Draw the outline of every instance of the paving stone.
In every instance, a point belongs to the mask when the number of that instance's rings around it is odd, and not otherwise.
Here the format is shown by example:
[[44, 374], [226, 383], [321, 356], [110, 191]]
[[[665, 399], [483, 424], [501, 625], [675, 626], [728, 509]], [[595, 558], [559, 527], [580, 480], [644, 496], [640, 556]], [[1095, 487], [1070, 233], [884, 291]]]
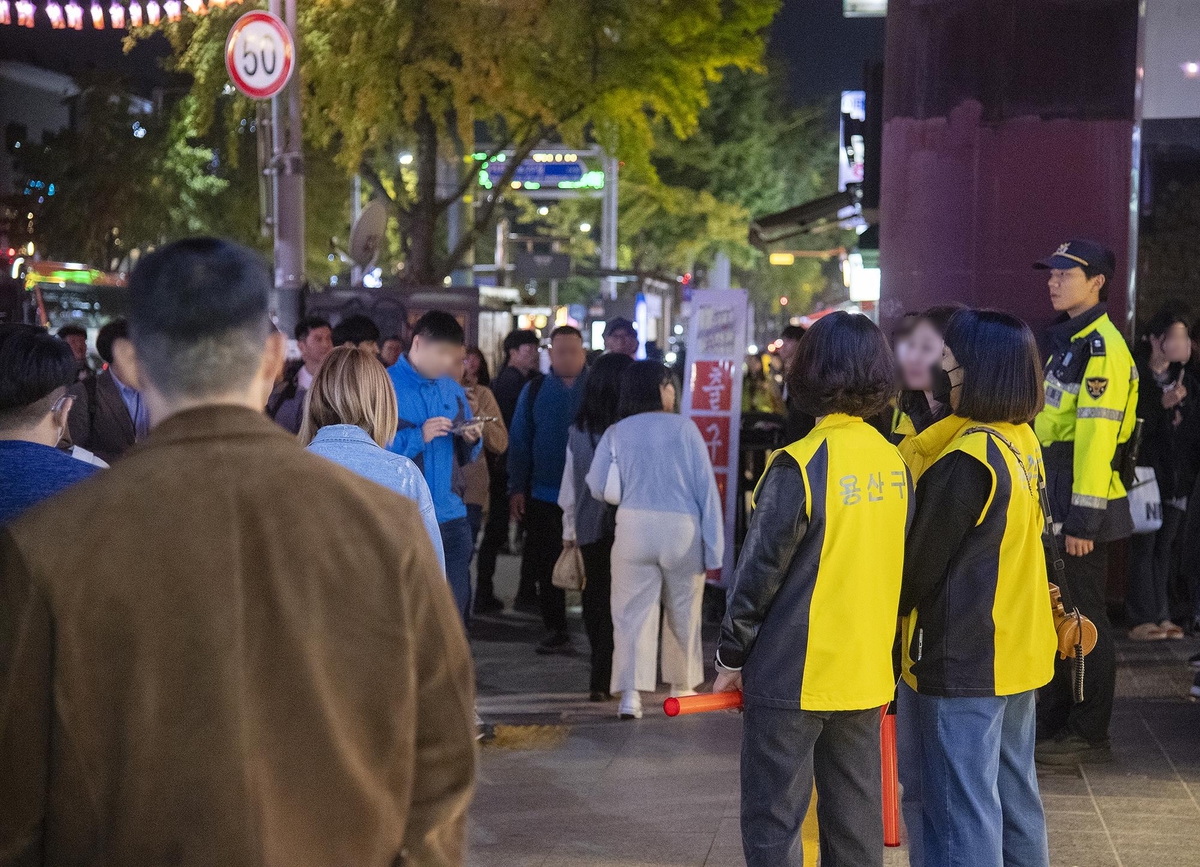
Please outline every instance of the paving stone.
[[[545, 749], [482, 748], [479, 786], [470, 817], [470, 867], [741, 867], [738, 760], [742, 724], [737, 714], [724, 713], [669, 720], [658, 710], [664, 693], [645, 701], [645, 719], [631, 723], [616, 720], [615, 705], [586, 702], [587, 658], [539, 657], [531, 650], [542, 633], [538, 619], [506, 613], [476, 620], [472, 627], [481, 711], [492, 723], [565, 726], [565, 738]], [[1200, 823], [1200, 704], [1185, 701], [1191, 678], [1185, 659], [1200, 647], [1195, 641], [1135, 645], [1121, 641], [1118, 695], [1112, 731], [1113, 763], [1039, 770], [1053, 867], [1198, 867], [1193, 840]], [[516, 558], [502, 557], [497, 583], [501, 595], [511, 599], [516, 581]], [[885, 867], [908, 867], [904, 848], [885, 851]], [[576, 614], [571, 615], [577, 648], [587, 647]], [[815, 846], [809, 846], [808, 863], [815, 864]]]

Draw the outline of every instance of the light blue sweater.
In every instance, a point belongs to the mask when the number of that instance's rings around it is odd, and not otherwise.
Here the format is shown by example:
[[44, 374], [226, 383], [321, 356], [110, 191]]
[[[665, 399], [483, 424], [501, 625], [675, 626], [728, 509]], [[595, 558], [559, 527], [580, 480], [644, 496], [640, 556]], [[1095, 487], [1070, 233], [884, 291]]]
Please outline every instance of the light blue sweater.
[[724, 539], [723, 519], [715, 477], [706, 445], [696, 425], [687, 417], [663, 412], [648, 412], [629, 417], [608, 428], [598, 444], [586, 481], [593, 496], [602, 500], [609, 467], [615, 457], [621, 481], [621, 501], [618, 509], [634, 509], [691, 515], [697, 519], [702, 533], [705, 569], [714, 569], [722, 566]]
[[361, 428], [355, 425], [337, 424], [319, 428], [308, 450], [340, 465], [417, 503], [428, 534], [444, 574], [445, 560], [442, 539], [429, 487], [419, 468], [409, 459], [382, 448]]

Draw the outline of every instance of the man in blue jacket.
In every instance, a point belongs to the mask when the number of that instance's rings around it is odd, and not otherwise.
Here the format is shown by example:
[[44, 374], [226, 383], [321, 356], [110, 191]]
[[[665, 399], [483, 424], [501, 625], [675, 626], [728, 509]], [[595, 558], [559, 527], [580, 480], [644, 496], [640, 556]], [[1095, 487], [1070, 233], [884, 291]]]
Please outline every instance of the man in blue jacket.
[[512, 517], [525, 520], [526, 538], [521, 570], [522, 587], [536, 586], [544, 624], [550, 634], [536, 648], [540, 654], [574, 653], [567, 629], [564, 591], [551, 585], [552, 571], [562, 547], [562, 512], [557, 503], [566, 457], [567, 432], [578, 411], [584, 390], [586, 354], [581, 333], [571, 326], [560, 326], [551, 333], [550, 347], [551, 373], [543, 378], [534, 379], [523, 388], [514, 414], [510, 431], [508, 465], [510, 505]]
[[461, 469], [475, 458], [480, 450], [481, 426], [464, 424], [473, 418], [466, 395], [454, 374], [461, 370], [461, 351], [465, 337], [462, 325], [449, 313], [432, 310], [416, 321], [411, 348], [388, 371], [397, 395], [400, 427], [390, 450], [413, 460], [422, 470], [432, 495], [444, 547], [446, 574], [465, 623], [469, 610], [471, 591], [469, 566], [475, 545], [461, 493], [465, 487]]

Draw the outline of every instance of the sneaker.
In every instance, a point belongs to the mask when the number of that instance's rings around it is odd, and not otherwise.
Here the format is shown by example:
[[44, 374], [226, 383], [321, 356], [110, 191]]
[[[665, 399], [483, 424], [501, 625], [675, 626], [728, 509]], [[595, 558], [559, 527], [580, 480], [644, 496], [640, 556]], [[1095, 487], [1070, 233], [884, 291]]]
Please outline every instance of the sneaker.
[[1179, 626], [1169, 620], [1164, 620], [1159, 626], [1163, 633], [1165, 638], [1171, 640], [1180, 640], [1184, 638], [1184, 630]]
[[691, 696], [697, 695], [696, 690], [683, 688], [672, 684], [670, 688], [669, 696], [675, 698]]
[[1111, 748], [1108, 741], [1094, 744], [1074, 734], [1066, 734], [1053, 739], [1037, 742], [1035, 749], [1035, 760], [1038, 764], [1058, 766], [1074, 766], [1079, 764], [1108, 762], [1112, 760]]
[[568, 634], [564, 631], [550, 634], [538, 644], [534, 651], [540, 655], [560, 655], [573, 656], [576, 652]]
[[1128, 634], [1129, 639], [1134, 641], [1145, 642], [1165, 640], [1166, 635], [1162, 627], [1154, 623], [1143, 623], [1131, 629]]
[[494, 726], [484, 721], [480, 716], [477, 710], [474, 712], [476, 732], [476, 741], [483, 742], [489, 741], [495, 738]]
[[501, 612], [505, 609], [503, 602], [494, 596], [476, 598], [473, 604], [473, 613], [477, 615], [483, 615]]
[[618, 710], [618, 717], [622, 720], [637, 720], [643, 717], [642, 701], [639, 692], [635, 690], [630, 690], [623, 693], [622, 694]]
[[1191, 668], [1200, 671], [1200, 652], [1199, 652], [1190, 656], [1188, 661]]

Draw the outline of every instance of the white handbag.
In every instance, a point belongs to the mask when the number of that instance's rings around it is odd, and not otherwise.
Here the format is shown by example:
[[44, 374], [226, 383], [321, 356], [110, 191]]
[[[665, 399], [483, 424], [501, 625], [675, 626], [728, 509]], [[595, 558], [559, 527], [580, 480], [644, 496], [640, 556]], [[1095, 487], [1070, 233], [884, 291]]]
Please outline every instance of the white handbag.
[[1138, 466], [1135, 471], [1137, 479], [1127, 492], [1130, 511], [1134, 526], [1133, 534], [1146, 534], [1158, 531], [1162, 525], [1162, 505], [1160, 491], [1153, 468]]
[[614, 441], [610, 436], [610, 462], [606, 475], [603, 498], [608, 505], [619, 506], [622, 498], [622, 487]]

